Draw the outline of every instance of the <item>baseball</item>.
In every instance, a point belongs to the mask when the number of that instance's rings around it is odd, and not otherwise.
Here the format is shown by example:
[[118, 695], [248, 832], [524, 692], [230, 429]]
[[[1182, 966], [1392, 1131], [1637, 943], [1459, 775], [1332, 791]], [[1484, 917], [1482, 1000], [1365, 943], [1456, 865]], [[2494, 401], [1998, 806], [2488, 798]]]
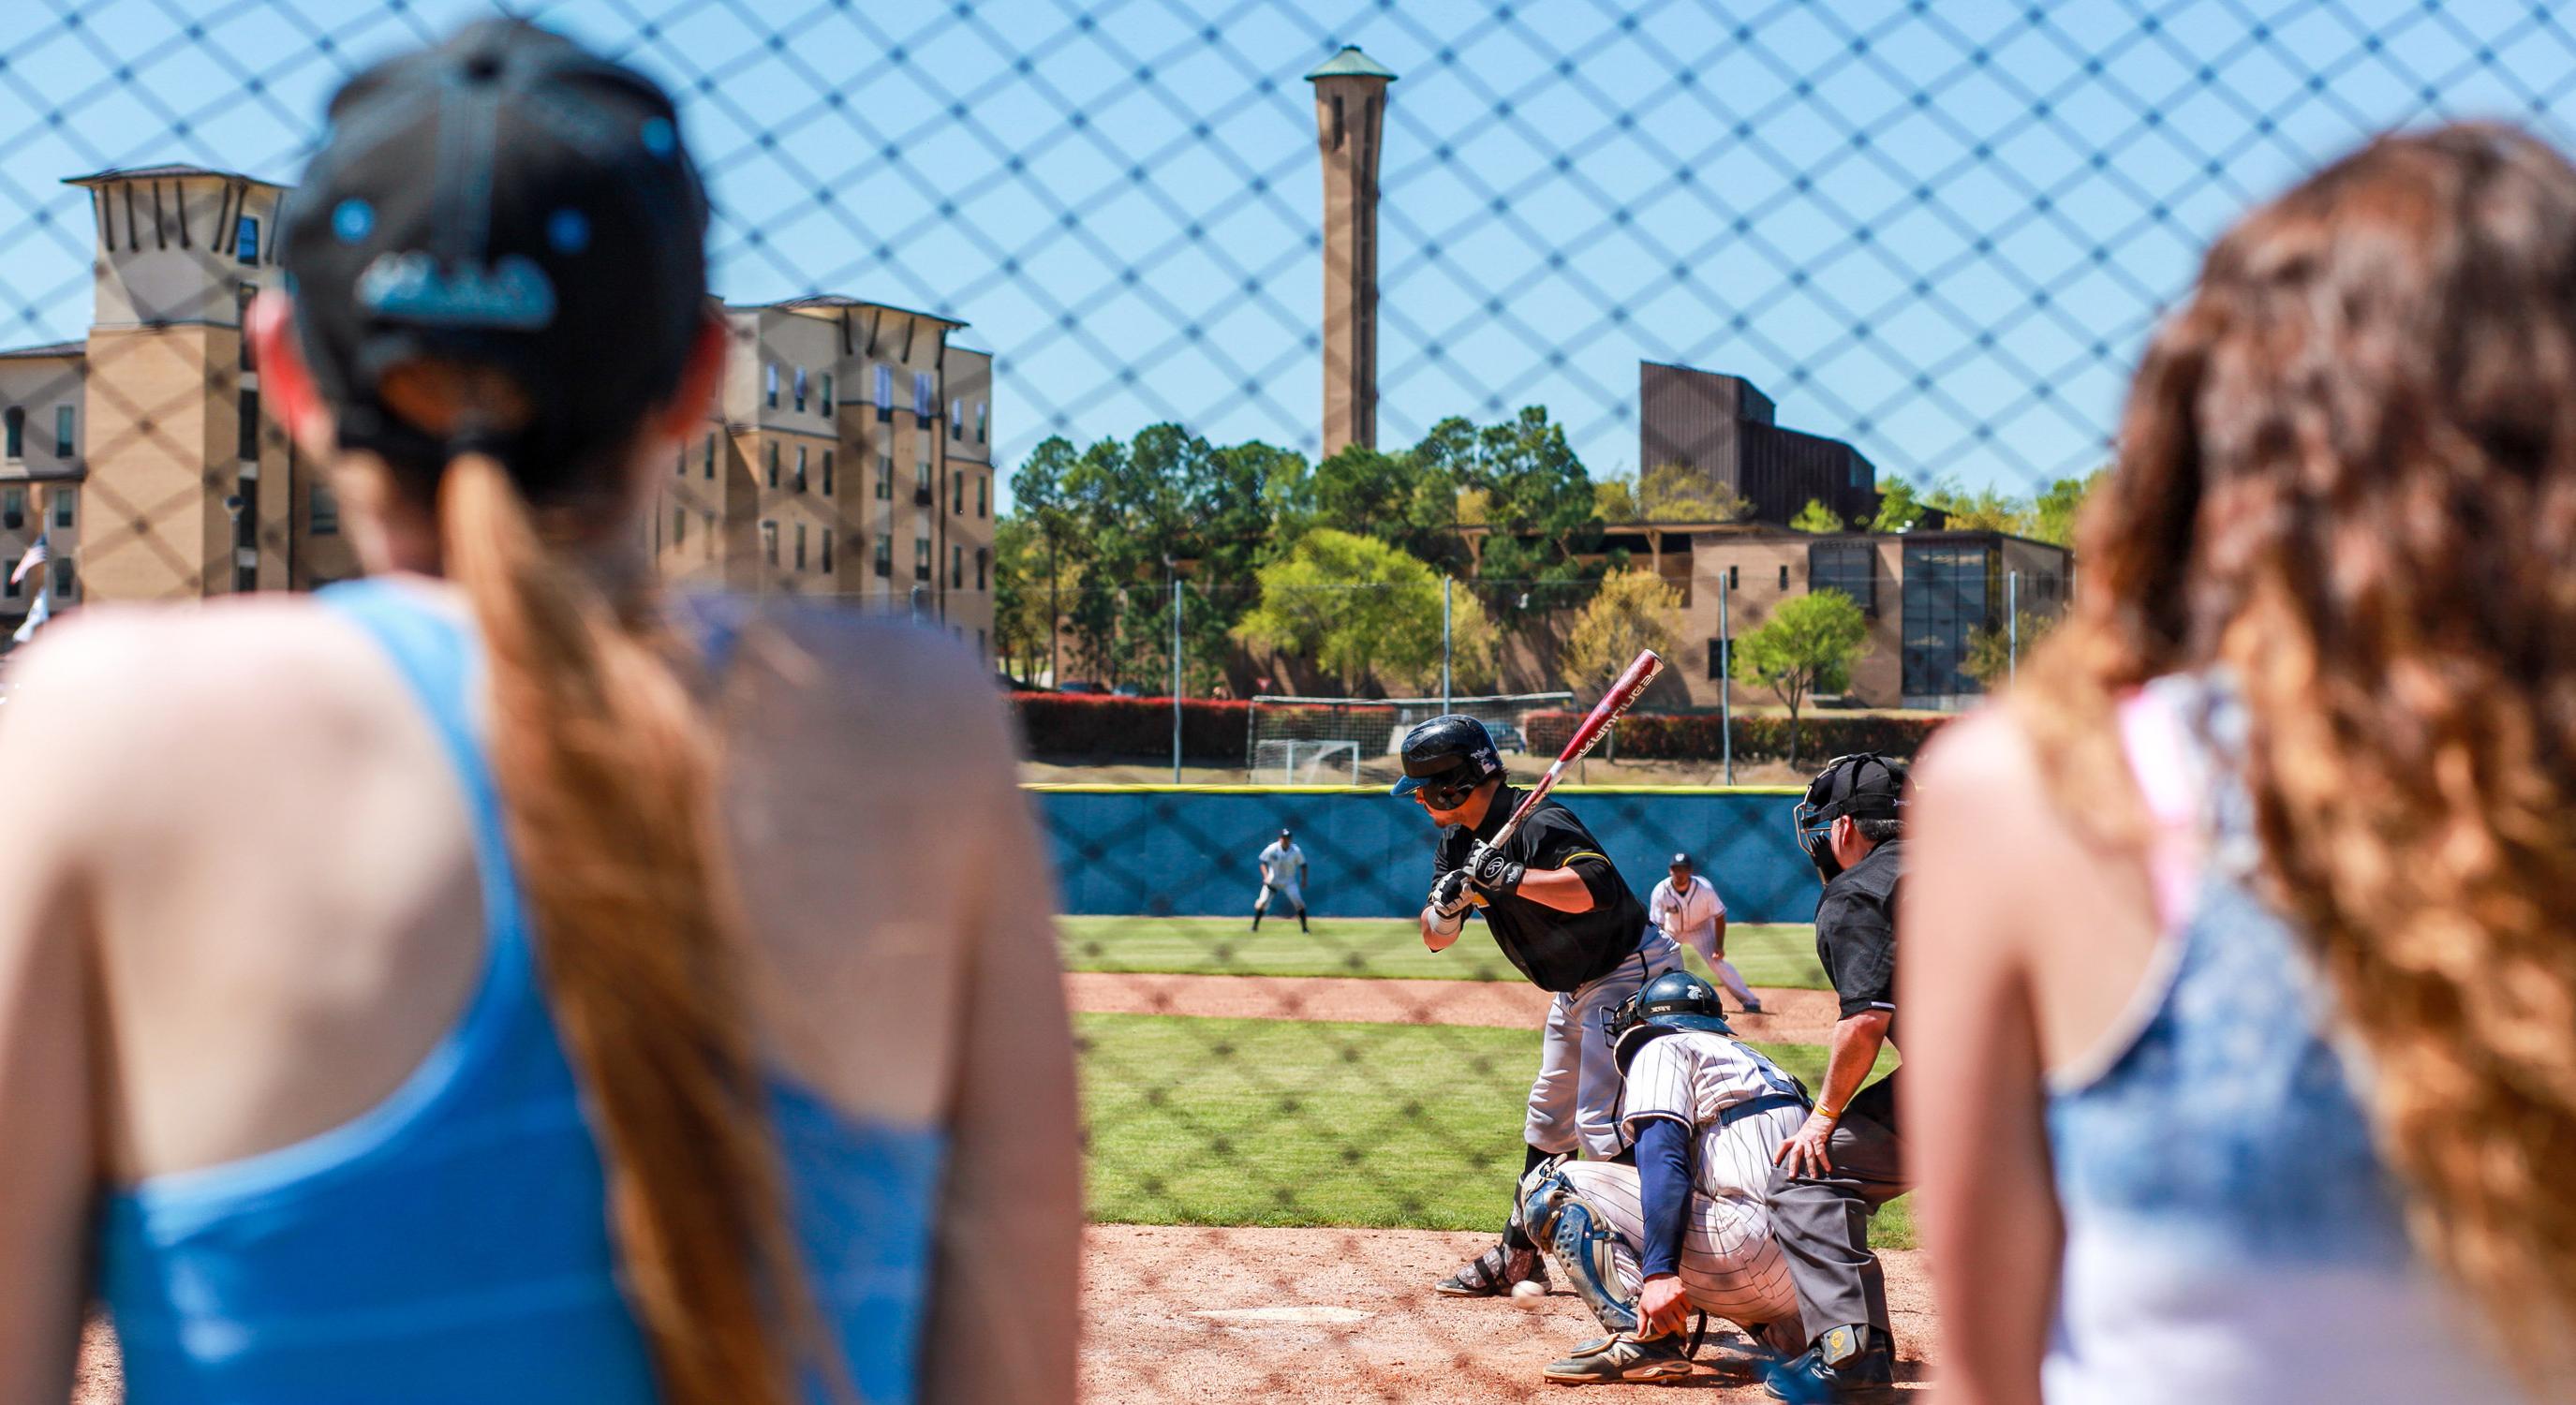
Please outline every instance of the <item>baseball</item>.
[[1532, 1280], [1523, 1280], [1512, 1284], [1511, 1295], [1516, 1300], [1532, 1300], [1546, 1296], [1547, 1290], [1545, 1284]]

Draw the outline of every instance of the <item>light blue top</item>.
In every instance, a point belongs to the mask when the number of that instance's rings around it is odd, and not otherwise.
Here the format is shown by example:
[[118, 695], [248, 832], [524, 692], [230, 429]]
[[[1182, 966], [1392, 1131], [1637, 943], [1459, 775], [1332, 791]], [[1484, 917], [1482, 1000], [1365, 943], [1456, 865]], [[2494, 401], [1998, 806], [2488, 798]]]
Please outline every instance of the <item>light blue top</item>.
[[[370, 633], [389, 654], [442, 738], [467, 802], [486, 907], [487, 965], [459, 1023], [388, 1099], [346, 1125], [291, 1146], [224, 1165], [151, 1178], [107, 1201], [98, 1232], [99, 1282], [122, 1349], [130, 1405], [302, 1405], [306, 1402], [476, 1402], [480, 1405], [618, 1405], [656, 1400], [643, 1338], [617, 1286], [600, 1159], [542, 992], [492, 776], [469, 720], [477, 655], [468, 632], [403, 585], [370, 580], [330, 587], [319, 598]], [[862, 1123], [775, 1079], [772, 1102], [802, 1250], [824, 1321], [836, 1330], [860, 1398], [872, 1405], [912, 1401], [943, 1141], [937, 1128]]]
[[2409, 1245], [2399, 1193], [2377, 1154], [2361, 1096], [2371, 1074], [2361, 1046], [2341, 1035], [2333, 996], [2296, 930], [2260, 898], [2253, 879], [2260, 853], [2247, 794], [2237, 778], [2244, 715], [2223, 686], [2177, 676], [2152, 683], [2122, 715], [2133, 767], [2164, 834], [2161, 854], [2201, 855], [2170, 887], [2160, 950], [2117, 1034], [2089, 1065], [2054, 1077], [2046, 1122], [2067, 1239], [2055, 1326], [2042, 1376], [2050, 1405], [2277, 1405], [2278, 1401], [2481, 1402], [2519, 1399], [2492, 1368], [2496, 1352], [2452, 1312], [2454, 1294], [2431, 1279]]

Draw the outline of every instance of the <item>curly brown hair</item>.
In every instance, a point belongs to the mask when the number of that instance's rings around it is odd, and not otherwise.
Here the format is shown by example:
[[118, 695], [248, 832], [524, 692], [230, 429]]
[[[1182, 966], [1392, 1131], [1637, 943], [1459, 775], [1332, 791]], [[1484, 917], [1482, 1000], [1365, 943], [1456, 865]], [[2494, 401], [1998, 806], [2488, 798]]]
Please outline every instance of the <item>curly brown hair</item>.
[[2159, 331], [2138, 372], [2123, 421], [2118, 467], [2080, 524], [2083, 577], [2068, 621], [2035, 659], [2015, 700], [2064, 808], [2117, 839], [2137, 830], [2100, 807], [2102, 795], [2133, 795], [2109, 720], [2120, 694], [2157, 675], [2221, 666], [2232, 672], [2251, 718], [2247, 768], [2272, 900], [2303, 928], [2373, 1069], [2364, 1093], [2380, 1149], [2406, 1189], [2414, 1238], [2509, 1333], [2564, 1353], [2576, 1307], [2576, 898], [2576, 531], [2576, 168], [2550, 146], [2508, 126], [2457, 125], [2378, 139], [2245, 218], [2210, 250], [2192, 299]]

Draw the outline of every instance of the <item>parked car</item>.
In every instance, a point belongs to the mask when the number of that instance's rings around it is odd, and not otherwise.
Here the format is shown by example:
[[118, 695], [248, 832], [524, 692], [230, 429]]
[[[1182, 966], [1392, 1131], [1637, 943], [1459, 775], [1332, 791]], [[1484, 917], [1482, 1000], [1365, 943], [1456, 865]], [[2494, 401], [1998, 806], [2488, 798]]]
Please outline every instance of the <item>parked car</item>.
[[1524, 752], [1528, 750], [1526, 738], [1515, 724], [1496, 723], [1489, 727], [1489, 733], [1498, 751]]
[[1071, 680], [1058, 685], [1055, 691], [1065, 694], [1096, 695], [1106, 695], [1109, 690], [1099, 682], [1084, 680]]

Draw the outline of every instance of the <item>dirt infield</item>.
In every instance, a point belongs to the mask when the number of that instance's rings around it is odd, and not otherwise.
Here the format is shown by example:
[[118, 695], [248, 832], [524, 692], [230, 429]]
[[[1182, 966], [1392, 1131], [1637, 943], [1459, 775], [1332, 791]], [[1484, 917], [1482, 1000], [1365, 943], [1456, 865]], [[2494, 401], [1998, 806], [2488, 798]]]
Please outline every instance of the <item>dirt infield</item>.
[[[1489, 1236], [1431, 1231], [1094, 1226], [1087, 1232], [1081, 1372], [1084, 1399], [1097, 1405], [1205, 1405], [1208, 1401], [1254, 1399], [1281, 1405], [1371, 1400], [1443, 1405], [1558, 1397], [1538, 1377], [1545, 1364], [1599, 1330], [1577, 1300], [1564, 1292], [1529, 1301], [1447, 1299], [1427, 1286], [1489, 1241]], [[1932, 1320], [1917, 1254], [1884, 1253], [1891, 1310], [1902, 1350], [1901, 1377], [1918, 1383], [1926, 1377]], [[1702, 1391], [1690, 1398], [1746, 1402], [1764, 1399], [1738, 1338], [1712, 1330], [1695, 1378], [1668, 1388]], [[70, 1405], [118, 1405], [122, 1395], [112, 1340], [103, 1324], [91, 1325]], [[1657, 1387], [1587, 1388], [1581, 1399], [1624, 1400]]]
[[[1065, 978], [1069, 1002], [1076, 1011], [1411, 1024], [1443, 1024], [1535, 1029], [1544, 1017], [1551, 996], [1524, 983], [1360, 978], [1128, 973], [1069, 973]], [[1757, 987], [1765, 1014], [1728, 1015], [1739, 1033], [1754, 1041], [1825, 1043], [1838, 1012], [1831, 992]]]
[[[1094, 1226], [1087, 1236], [1081, 1377], [1084, 1399], [1099, 1405], [1256, 1399], [1268, 1402], [1402, 1401], [1433, 1405], [1570, 1398], [1539, 1379], [1545, 1364], [1600, 1330], [1576, 1298], [1564, 1292], [1531, 1301], [1440, 1298], [1428, 1285], [1488, 1243], [1489, 1235], [1421, 1231]], [[1580, 1400], [1646, 1399], [1658, 1389], [1694, 1390], [1693, 1400], [1766, 1400], [1740, 1338], [1712, 1330], [1697, 1376], [1676, 1386], [1587, 1387]], [[1889, 1297], [1910, 1397], [1928, 1396], [1926, 1350], [1933, 1335], [1927, 1288], [1914, 1252], [1885, 1253]]]

